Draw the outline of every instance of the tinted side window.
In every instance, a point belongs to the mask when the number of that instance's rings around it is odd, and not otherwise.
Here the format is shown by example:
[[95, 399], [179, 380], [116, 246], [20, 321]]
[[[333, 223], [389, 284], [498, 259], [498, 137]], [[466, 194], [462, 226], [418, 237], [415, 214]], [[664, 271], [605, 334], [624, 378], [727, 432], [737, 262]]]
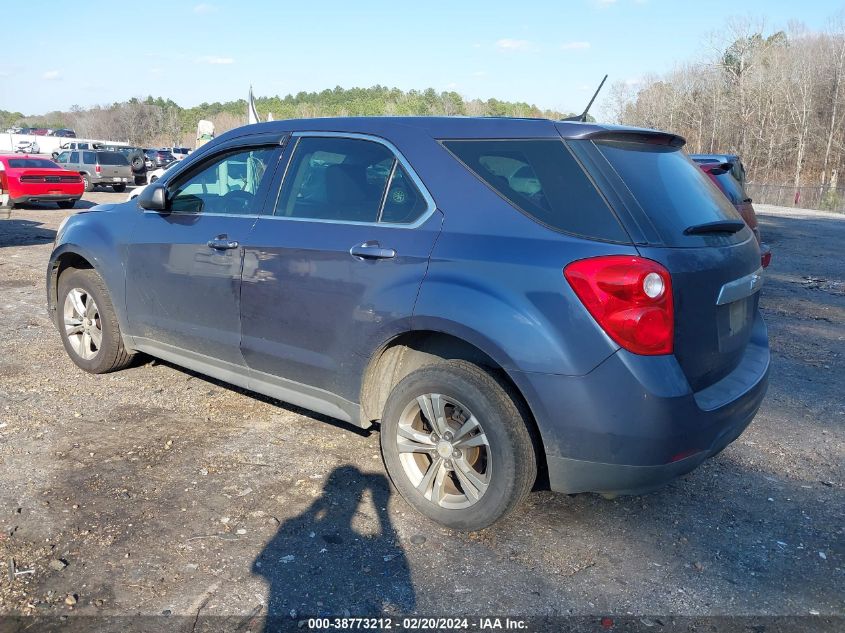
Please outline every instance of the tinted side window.
[[391, 151], [380, 143], [359, 139], [324, 137], [301, 137], [297, 144], [275, 210], [275, 215], [284, 217], [356, 222], [377, 222], [394, 157]]
[[80, 155], [79, 157], [79, 152], [73, 151], [75, 152], [71, 152], [69, 162], [73, 163], [77, 163], [81, 162], [79, 161]]
[[88, 151], [82, 151], [82, 157], [83, 163], [88, 164], [96, 164], [96, 156], [94, 152]]
[[552, 229], [592, 238], [629, 243], [629, 238], [604, 200], [562, 140], [519, 140], [447, 140], [442, 143], [475, 174], [522, 212]]
[[386, 196], [380, 220], [387, 223], [411, 223], [417, 220], [428, 208], [428, 204], [407, 173], [402, 165], [397, 162]]
[[170, 187], [171, 195], [170, 207], [173, 212], [194, 213], [250, 214], [260, 211], [255, 207], [260, 202], [256, 196], [271, 164], [273, 157], [277, 155], [277, 149], [272, 147], [241, 150], [216, 157], [190, 173], [186, 179], [181, 179]]

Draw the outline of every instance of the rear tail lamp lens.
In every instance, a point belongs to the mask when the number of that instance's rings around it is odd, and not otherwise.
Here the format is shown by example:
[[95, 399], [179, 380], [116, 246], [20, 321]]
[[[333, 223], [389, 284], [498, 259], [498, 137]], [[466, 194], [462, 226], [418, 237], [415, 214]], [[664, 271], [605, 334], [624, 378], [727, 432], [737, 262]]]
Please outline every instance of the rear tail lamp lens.
[[651, 355], [671, 354], [673, 350], [674, 322], [671, 276], [667, 270], [657, 262], [636, 256], [604, 256], [572, 262], [564, 270], [564, 275], [576, 294], [590, 314], [608, 335], [623, 348], [636, 354]]

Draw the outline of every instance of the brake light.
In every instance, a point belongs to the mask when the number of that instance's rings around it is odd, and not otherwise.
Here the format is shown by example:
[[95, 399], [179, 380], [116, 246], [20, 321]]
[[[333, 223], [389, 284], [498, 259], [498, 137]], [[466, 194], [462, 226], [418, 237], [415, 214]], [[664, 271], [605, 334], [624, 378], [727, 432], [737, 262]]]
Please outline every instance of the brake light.
[[635, 256], [602, 256], [573, 262], [564, 269], [564, 275], [578, 297], [595, 320], [612, 339], [626, 350], [640, 355], [654, 355], [671, 354], [673, 350], [674, 320], [671, 275], [664, 267], [655, 261]]
[[0, 193], [9, 188], [8, 187], [7, 180], [7, 176], [3, 162], [0, 162]]
[[95, 164], [95, 172], [99, 174], [100, 172], [101, 174], [101, 167], [98, 163], [96, 166]]

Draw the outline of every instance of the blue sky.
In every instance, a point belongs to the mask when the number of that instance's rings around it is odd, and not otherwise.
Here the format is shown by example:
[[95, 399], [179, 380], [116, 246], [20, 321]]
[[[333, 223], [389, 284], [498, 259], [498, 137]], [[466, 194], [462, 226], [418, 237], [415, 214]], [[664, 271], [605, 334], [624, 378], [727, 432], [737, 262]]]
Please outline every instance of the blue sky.
[[827, 18], [845, 9], [845, 0], [815, 0], [811, 2], [748, 0], [737, 3], [694, 2], [665, 0], [475, 1], [456, 2], [348, 1], [151, 0], [127, 2], [96, 0], [75, 3], [28, 0], [25, 13], [39, 19], [18, 20], [8, 11], [4, 38], [15, 33], [15, 44], [0, 56], [0, 109], [36, 114], [77, 105], [105, 104], [147, 94], [168, 97], [185, 106], [245, 97], [251, 82], [257, 96], [330, 88], [383, 84], [404, 89], [429, 87], [460, 92], [463, 96], [528, 101], [544, 108], [579, 111], [605, 71], [614, 80], [636, 81], [648, 73], [659, 73], [702, 54], [708, 34], [721, 29], [731, 14], [764, 18], [768, 31], [785, 27], [791, 19], [801, 21], [812, 30], [824, 28]]

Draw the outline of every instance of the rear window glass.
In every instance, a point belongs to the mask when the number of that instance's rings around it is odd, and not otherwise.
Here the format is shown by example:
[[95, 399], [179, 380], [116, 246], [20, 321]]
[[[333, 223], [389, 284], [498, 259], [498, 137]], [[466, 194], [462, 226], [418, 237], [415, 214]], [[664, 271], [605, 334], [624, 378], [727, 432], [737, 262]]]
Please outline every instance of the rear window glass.
[[728, 199], [735, 205], [742, 203], [745, 197], [742, 186], [734, 177], [731, 172], [727, 172], [715, 176], [719, 186]]
[[595, 144], [625, 183], [656, 227], [668, 245], [679, 245], [685, 242], [684, 230], [692, 226], [712, 222], [741, 219], [732, 205], [696, 164], [692, 162], [680, 148], [646, 144], [611, 141], [600, 141]]
[[104, 165], [121, 166], [125, 166], [129, 164], [126, 157], [122, 153], [116, 152], [105, 151], [103, 152], [98, 152], [99, 164]]
[[8, 163], [10, 168], [32, 168], [55, 169], [60, 167], [50, 160], [33, 158], [27, 158], [25, 159], [9, 159]]
[[629, 238], [604, 200], [565, 145], [562, 140], [521, 140], [447, 140], [442, 143], [474, 173], [518, 209], [551, 229], [597, 239], [629, 243]]

